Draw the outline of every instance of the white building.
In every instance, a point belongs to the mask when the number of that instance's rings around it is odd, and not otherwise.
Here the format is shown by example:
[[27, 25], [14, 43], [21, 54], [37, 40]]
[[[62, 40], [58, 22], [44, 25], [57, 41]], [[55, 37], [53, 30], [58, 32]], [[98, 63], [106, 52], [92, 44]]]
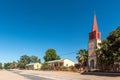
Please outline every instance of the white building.
[[49, 66], [56, 67], [64, 67], [62, 66], [67, 67], [74, 66], [75, 64], [76, 63], [68, 59], [60, 59], [62, 60], [57, 60], [49, 61], [47, 62]]
[[40, 63], [31, 63], [26, 65], [26, 69], [31, 70], [37, 70], [41, 69], [42, 64]]

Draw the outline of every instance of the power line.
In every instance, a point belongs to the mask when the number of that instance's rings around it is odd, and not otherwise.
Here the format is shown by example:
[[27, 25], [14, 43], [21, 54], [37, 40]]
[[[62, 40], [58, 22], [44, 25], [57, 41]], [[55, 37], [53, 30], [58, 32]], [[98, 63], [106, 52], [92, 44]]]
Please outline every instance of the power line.
[[61, 56], [69, 55], [77, 53], [77, 51], [68, 53], [64, 54], [61, 54]]

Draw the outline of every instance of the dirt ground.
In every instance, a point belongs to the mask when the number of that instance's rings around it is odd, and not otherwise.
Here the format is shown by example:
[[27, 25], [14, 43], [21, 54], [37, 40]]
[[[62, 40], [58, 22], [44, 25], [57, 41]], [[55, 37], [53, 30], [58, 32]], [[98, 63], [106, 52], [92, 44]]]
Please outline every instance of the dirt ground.
[[22, 73], [25, 74], [29, 74], [36, 75], [42, 77], [44, 77], [57, 80], [120, 80], [120, 73], [116, 74], [110, 73], [106, 75], [105, 73], [98, 74], [98, 73], [93, 74], [89, 73], [91, 74], [82, 74], [75, 72], [71, 72], [57, 71], [39, 71], [27, 70], [23, 70]]
[[18, 75], [5, 70], [0, 70], [0, 80], [28, 80], [28, 79], [22, 76], [20, 76]]
[[[20, 75], [18, 75], [20, 74], [25, 75], [29, 75], [33, 76], [32, 75], [40, 77], [42, 77], [55, 80], [120, 80], [120, 73], [92, 73], [82, 74], [75, 72], [71, 72], [57, 71], [40, 71], [26, 70], [16, 70], [6, 71], [2, 70], [4, 71], [0, 71], [0, 80], [30, 80], [28, 79], [27, 78]], [[18, 71], [20, 73], [18, 74], [17, 73]], [[40, 80], [42, 79], [37, 79]]]

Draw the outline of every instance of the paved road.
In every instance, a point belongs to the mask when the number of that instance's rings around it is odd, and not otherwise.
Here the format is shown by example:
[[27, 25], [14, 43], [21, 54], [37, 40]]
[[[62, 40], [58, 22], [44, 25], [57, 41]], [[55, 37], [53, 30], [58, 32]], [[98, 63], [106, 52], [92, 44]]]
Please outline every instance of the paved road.
[[0, 80], [120, 80], [120, 73], [115, 74], [111, 73], [107, 74], [109, 73], [92, 73], [82, 74], [74, 72], [70, 72], [54, 71], [41, 71], [25, 70], [9, 70], [5, 71], [7, 70], [3, 70], [1, 71], [0, 72]]
[[41, 77], [31, 74], [22, 74], [21, 71], [9, 70], [7, 70], [13, 73], [17, 74], [26, 78], [30, 80], [52, 80], [54, 79], [50, 79], [42, 77]]
[[49, 71], [42, 71], [44, 72], [40, 71], [36, 71], [24, 70], [9, 70], [7, 71], [18, 75], [26, 78], [30, 80], [91, 80], [89, 79], [82, 78], [76, 77], [74, 74], [76, 73], [70, 74], [68, 73], [67, 75], [65, 71], [65, 73], [63, 72], [54, 72], [56, 73]]
[[16, 74], [12, 73], [9, 71], [4, 70], [0, 70], [0, 80], [29, 80], [27, 78], [20, 76]]

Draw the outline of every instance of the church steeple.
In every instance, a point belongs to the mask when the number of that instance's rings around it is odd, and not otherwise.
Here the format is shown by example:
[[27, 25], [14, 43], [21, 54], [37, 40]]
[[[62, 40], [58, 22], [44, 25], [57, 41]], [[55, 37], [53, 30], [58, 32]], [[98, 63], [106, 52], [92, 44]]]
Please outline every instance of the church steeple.
[[101, 37], [101, 33], [98, 31], [98, 27], [96, 18], [96, 14], [94, 14], [94, 18], [92, 28], [92, 32], [90, 32], [89, 36], [89, 40], [98, 39], [102, 38]]
[[98, 31], [98, 27], [96, 18], [96, 14], [94, 14], [94, 19], [93, 24], [92, 31]]
[[101, 32], [98, 31], [98, 27], [95, 13], [94, 15], [94, 18], [92, 26], [92, 30], [89, 34], [89, 38], [88, 47], [88, 67], [90, 70], [93, 69], [97, 69], [98, 68], [97, 57], [96, 49], [100, 48], [99, 43], [101, 43]]

